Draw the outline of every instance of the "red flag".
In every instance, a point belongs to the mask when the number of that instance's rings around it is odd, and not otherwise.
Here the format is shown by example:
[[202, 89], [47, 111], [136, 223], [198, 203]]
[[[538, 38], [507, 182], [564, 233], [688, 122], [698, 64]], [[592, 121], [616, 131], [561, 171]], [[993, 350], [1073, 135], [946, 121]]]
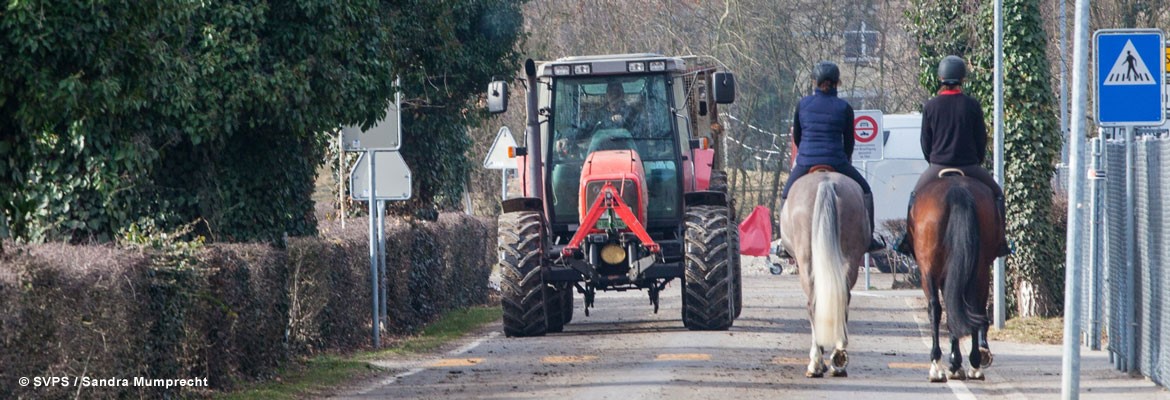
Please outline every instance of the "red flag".
[[754, 256], [766, 256], [769, 254], [772, 235], [772, 226], [770, 218], [770, 209], [764, 206], [758, 205], [753, 211], [739, 226], [740, 254]]

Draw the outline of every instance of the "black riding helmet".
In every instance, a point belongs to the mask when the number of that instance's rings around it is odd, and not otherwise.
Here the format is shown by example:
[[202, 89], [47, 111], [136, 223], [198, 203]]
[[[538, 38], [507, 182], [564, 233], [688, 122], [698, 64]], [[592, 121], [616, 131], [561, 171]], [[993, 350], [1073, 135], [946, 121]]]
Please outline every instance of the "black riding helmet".
[[840, 72], [838, 66], [831, 62], [823, 61], [818, 63], [814, 66], [812, 75], [817, 86], [820, 86], [822, 82], [828, 81], [829, 82], [835, 84], [840, 82]]
[[948, 55], [939, 63], [938, 70], [938, 75], [940, 80], [943, 85], [959, 85], [965, 77], [967, 72], [965, 61], [961, 58], [954, 55]]

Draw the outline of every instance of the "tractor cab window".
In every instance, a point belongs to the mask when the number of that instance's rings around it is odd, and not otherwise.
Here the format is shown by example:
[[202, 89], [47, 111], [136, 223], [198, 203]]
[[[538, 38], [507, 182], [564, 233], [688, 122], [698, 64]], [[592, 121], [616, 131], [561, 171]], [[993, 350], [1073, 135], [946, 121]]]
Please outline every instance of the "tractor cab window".
[[578, 220], [578, 195], [581, 167], [588, 155], [594, 151], [629, 149], [635, 150], [642, 160], [646, 175], [649, 200], [650, 219], [676, 216], [681, 191], [677, 186], [678, 171], [675, 140], [666, 73], [657, 75], [605, 76], [555, 79], [553, 85], [552, 112], [552, 155], [548, 159], [552, 166], [550, 185], [555, 219], [560, 222], [572, 223]]

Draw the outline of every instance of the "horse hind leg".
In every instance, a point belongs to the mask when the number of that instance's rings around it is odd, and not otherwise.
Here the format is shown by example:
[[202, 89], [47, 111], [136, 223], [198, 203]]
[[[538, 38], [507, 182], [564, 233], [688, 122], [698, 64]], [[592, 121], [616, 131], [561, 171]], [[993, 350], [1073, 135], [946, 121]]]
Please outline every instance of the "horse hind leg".
[[844, 377], [848, 376], [846, 368], [849, 361], [847, 352], [843, 345], [834, 350], [830, 358], [830, 374], [834, 377]]
[[968, 378], [974, 380], [984, 380], [985, 378], [984, 373], [981, 371], [983, 351], [989, 351], [982, 347], [986, 343], [982, 336], [982, 329], [976, 329], [972, 336], [972, 347], [969, 359], [971, 367], [967, 374]]
[[947, 372], [947, 378], [951, 380], [965, 380], [967, 377], [965, 372], [962, 368], [962, 358], [959, 338], [955, 336], [951, 336], [951, 354], [950, 359], [951, 365]]
[[816, 343], [815, 334], [815, 327], [813, 327], [812, 343], [809, 356], [811, 358], [805, 375], [809, 378], [822, 378], [827, 369], [823, 359], [823, 348]]
[[[930, 371], [928, 376], [931, 383], [946, 382], [946, 377], [939, 363], [942, 354], [939, 342], [939, 328], [941, 321], [941, 304], [938, 298], [938, 292], [932, 288], [927, 290], [931, 295], [928, 307], [928, 311], [932, 327], [932, 348], [930, 357], [931, 361]], [[931, 285], [927, 281], [928, 277], [924, 277], [924, 285]]]
[[989, 347], [987, 335], [990, 324], [990, 321], [984, 325], [982, 330], [980, 331], [978, 343], [980, 355], [980, 363], [971, 365], [978, 365], [982, 368], [987, 368], [991, 366], [993, 362], [993, 355]]

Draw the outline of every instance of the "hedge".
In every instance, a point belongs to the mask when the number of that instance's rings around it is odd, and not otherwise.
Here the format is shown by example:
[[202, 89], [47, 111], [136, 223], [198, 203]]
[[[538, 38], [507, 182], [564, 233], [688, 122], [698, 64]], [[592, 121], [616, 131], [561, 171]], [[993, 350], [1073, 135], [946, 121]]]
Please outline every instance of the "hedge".
[[[197, 397], [237, 387], [240, 383], [268, 378], [281, 366], [323, 351], [350, 351], [369, 347], [370, 299], [366, 225], [356, 219], [344, 229], [326, 222], [319, 237], [290, 239], [284, 248], [255, 244], [213, 244], [185, 253], [116, 248], [112, 246], [27, 245], [9, 249], [0, 258], [0, 398], [30, 397], [53, 398], [80, 396], [88, 398], [156, 398]], [[443, 214], [436, 222], [392, 223], [387, 230], [389, 333], [402, 334], [414, 332], [443, 312], [486, 302], [495, 238], [494, 223], [457, 214]], [[210, 388], [90, 387], [21, 387], [17, 379], [41, 376], [107, 378], [206, 378]]]

